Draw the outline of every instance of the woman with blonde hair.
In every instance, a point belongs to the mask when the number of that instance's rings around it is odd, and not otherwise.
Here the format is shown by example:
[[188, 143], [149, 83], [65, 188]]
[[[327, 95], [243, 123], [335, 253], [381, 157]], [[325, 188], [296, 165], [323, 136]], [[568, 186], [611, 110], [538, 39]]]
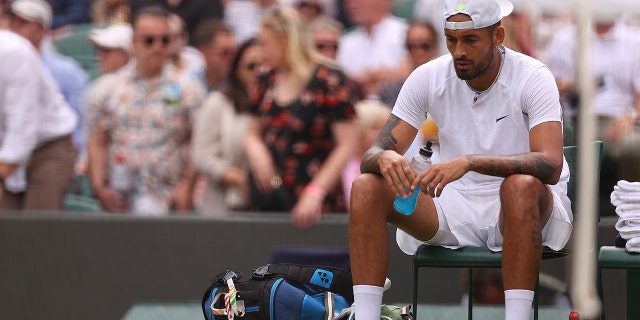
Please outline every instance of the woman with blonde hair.
[[323, 212], [345, 212], [346, 206], [340, 182], [340, 175], [357, 144], [357, 130], [354, 120], [355, 114], [352, 91], [345, 76], [331, 60], [319, 54], [314, 47], [295, 9], [283, 8], [275, 11], [266, 16], [262, 23], [259, 39], [271, 70], [262, 75], [257, 84], [250, 91], [250, 119], [244, 145], [248, 156], [250, 172], [251, 203], [256, 209], [266, 211], [290, 211], [295, 225], [299, 227], [308, 227], [318, 222]]

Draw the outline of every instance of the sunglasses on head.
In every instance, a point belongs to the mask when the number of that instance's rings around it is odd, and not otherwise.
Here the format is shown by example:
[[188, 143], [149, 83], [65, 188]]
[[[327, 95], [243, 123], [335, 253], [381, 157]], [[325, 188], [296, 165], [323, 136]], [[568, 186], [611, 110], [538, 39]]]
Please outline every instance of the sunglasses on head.
[[411, 44], [407, 43], [405, 46], [408, 51], [419, 49], [421, 49], [425, 51], [431, 50], [433, 47], [433, 45], [429, 43], [427, 43]]
[[153, 46], [156, 42], [161, 42], [162, 46], [166, 46], [170, 43], [171, 39], [172, 38], [168, 35], [165, 35], [161, 36], [141, 36], [140, 39], [141, 39], [143, 44], [147, 47], [149, 47]]

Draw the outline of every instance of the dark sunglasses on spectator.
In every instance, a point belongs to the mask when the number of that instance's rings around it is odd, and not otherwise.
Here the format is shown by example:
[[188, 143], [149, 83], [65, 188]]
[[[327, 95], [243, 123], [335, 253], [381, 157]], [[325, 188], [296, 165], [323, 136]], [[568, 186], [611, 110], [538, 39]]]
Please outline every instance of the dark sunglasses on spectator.
[[172, 38], [168, 35], [165, 35], [161, 36], [141, 36], [139, 37], [142, 41], [145, 46], [147, 47], [151, 47], [154, 43], [159, 42], [163, 45], [161, 46], [166, 46], [170, 43], [171, 39]]
[[316, 46], [317, 50], [321, 51], [328, 50], [337, 51], [338, 47], [338, 44], [334, 42], [328, 42], [322, 43], [316, 43]]
[[405, 46], [408, 51], [414, 50], [417, 49], [421, 49], [425, 51], [431, 50], [433, 47], [433, 45], [429, 43], [411, 44], [407, 43]]

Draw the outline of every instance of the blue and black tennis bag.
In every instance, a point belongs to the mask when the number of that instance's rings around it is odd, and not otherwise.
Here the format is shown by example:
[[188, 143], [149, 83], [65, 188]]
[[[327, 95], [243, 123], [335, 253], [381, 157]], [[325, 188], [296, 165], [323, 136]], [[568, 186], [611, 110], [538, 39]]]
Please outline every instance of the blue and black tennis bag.
[[350, 272], [338, 268], [326, 266], [314, 266], [291, 264], [269, 264], [253, 270], [250, 279], [241, 281], [242, 273], [228, 270], [214, 277], [204, 295], [202, 302], [203, 313], [206, 320], [221, 320], [225, 319], [254, 320], [331, 320], [342, 310], [351, 306], [353, 302], [352, 279]]

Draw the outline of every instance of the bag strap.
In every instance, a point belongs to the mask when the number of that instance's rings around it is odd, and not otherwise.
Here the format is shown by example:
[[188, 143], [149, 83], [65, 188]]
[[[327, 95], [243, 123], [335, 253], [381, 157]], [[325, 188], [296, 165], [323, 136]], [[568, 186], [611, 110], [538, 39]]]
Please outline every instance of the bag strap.
[[285, 278], [297, 281], [301, 283], [311, 285], [323, 290], [330, 291], [338, 294], [346, 298], [350, 303], [353, 302], [353, 283], [351, 273], [343, 269], [327, 266], [315, 266], [292, 264], [268, 264], [253, 270], [252, 279], [263, 279], [269, 277], [279, 276]]

